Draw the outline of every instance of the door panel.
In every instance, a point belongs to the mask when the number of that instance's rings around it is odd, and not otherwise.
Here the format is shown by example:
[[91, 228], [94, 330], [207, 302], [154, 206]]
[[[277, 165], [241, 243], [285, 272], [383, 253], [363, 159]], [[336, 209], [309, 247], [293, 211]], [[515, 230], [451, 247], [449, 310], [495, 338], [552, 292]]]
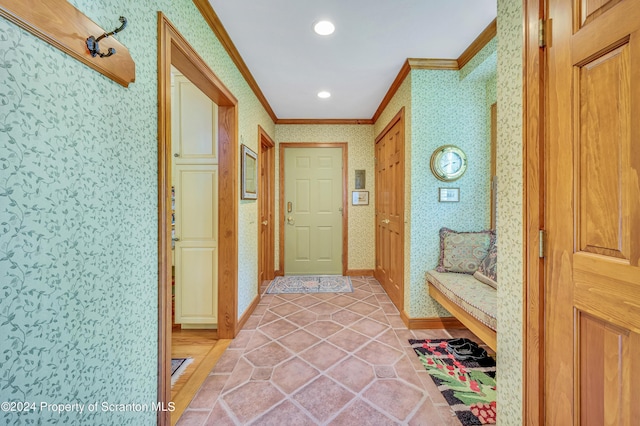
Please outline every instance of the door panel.
[[629, 408], [621, 405], [624, 398], [624, 393], [629, 391], [630, 377], [625, 371], [630, 365], [629, 341], [630, 331], [613, 326], [607, 322], [578, 310], [577, 317], [580, 341], [579, 354], [581, 385], [581, 418], [584, 424], [591, 425], [622, 424], [621, 420], [630, 413], [622, 413]]
[[401, 116], [376, 142], [376, 267], [374, 274], [398, 309], [402, 311], [404, 304], [404, 151], [404, 121]]
[[[342, 232], [343, 184], [342, 148], [285, 148], [284, 153], [284, 199], [285, 205], [284, 240], [285, 244], [284, 257], [284, 273], [290, 275], [323, 274], [342, 274], [343, 262], [342, 246], [343, 242]], [[288, 211], [288, 203], [291, 203], [291, 212]]]
[[318, 243], [318, 261], [330, 261], [334, 258], [332, 250], [333, 246], [332, 243], [333, 237], [335, 230], [330, 226], [319, 226], [317, 231]]
[[310, 228], [302, 226], [297, 226], [294, 228], [295, 236], [295, 262], [310, 261]]
[[634, 425], [640, 415], [640, 386], [634, 378], [640, 369], [640, 358], [637, 354], [640, 337], [640, 192], [639, 178], [640, 156], [640, 1], [550, 0], [548, 15], [553, 23], [552, 40], [548, 49], [547, 128], [547, 200], [546, 219], [549, 245], [545, 267], [546, 280], [545, 373], [545, 423], [550, 424]]
[[198, 241], [217, 240], [217, 191], [218, 185], [217, 168], [208, 166], [196, 166], [192, 167], [176, 167], [175, 173], [177, 179], [180, 197], [177, 200], [177, 208], [180, 220], [176, 230], [183, 241]]
[[[309, 179], [295, 179], [295, 191], [294, 198], [296, 201], [294, 210], [296, 214], [311, 214], [310, 208], [311, 204], [310, 199], [310, 190], [311, 184]], [[298, 170], [302, 170], [299, 167]]]
[[318, 198], [318, 214], [332, 214], [336, 205], [334, 201], [336, 198], [333, 192], [333, 181], [326, 179], [321, 179], [317, 181], [318, 187], [318, 193], [316, 194]]
[[581, 91], [579, 98], [581, 131], [579, 149], [581, 159], [578, 179], [580, 183], [580, 207], [578, 219], [580, 223], [580, 250], [625, 259], [629, 259], [629, 235], [623, 235], [623, 230], [629, 231], [629, 211], [628, 198], [624, 193], [628, 186], [630, 136], [629, 131], [630, 107], [629, 100], [629, 45], [624, 45], [607, 54], [597, 58], [580, 68], [578, 85]]
[[582, 0], [582, 5], [577, 5], [577, 10], [581, 11], [581, 23], [585, 24], [589, 21], [594, 19], [598, 16], [603, 13], [616, 4], [622, 0]]
[[216, 104], [197, 87], [184, 76], [176, 75], [174, 79], [174, 99], [172, 103], [174, 108], [172, 123], [173, 127], [172, 132], [175, 141], [174, 150], [176, 164], [217, 164], [217, 134], [216, 130], [218, 109]]
[[217, 324], [217, 309], [218, 303], [217, 288], [210, 284], [217, 280], [217, 265], [218, 253], [216, 247], [203, 247], [199, 244], [195, 247], [189, 247], [193, 244], [183, 243], [176, 246], [176, 262], [182, 266], [176, 272], [176, 281], [180, 281], [181, 285], [176, 287], [176, 322], [186, 324], [185, 328], [188, 328], [188, 324], [206, 324], [213, 325]]

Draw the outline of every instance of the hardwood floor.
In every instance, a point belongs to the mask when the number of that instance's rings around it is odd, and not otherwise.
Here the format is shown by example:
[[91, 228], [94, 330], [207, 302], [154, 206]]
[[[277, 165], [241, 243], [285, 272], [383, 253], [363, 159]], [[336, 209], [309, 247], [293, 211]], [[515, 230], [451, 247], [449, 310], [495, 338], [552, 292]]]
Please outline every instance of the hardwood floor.
[[171, 392], [171, 399], [175, 404], [175, 410], [172, 414], [171, 424], [175, 425], [212, 369], [215, 364], [231, 341], [227, 340], [218, 340], [217, 330], [184, 330], [174, 327], [172, 331], [172, 347], [171, 354], [172, 358], [193, 358], [193, 361], [172, 387]]

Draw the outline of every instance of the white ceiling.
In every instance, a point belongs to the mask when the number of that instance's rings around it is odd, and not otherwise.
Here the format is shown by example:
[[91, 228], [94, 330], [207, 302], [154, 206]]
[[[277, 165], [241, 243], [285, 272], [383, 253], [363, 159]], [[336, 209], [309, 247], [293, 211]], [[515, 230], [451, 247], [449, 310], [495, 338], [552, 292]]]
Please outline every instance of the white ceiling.
[[[370, 119], [373, 115], [407, 58], [435, 58], [456, 59], [496, 17], [496, 0], [209, 0], [212, 6], [276, 115], [280, 119]], [[330, 36], [319, 36], [313, 32], [313, 23], [323, 19], [332, 20], [337, 30]], [[333, 95], [328, 99], [319, 99], [316, 93], [326, 89]]]

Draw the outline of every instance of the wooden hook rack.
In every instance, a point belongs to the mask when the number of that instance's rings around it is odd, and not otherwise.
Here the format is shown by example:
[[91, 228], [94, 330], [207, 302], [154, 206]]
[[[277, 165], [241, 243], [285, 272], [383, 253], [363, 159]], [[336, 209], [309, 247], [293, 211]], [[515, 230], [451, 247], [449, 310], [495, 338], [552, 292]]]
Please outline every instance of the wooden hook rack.
[[98, 55], [94, 57], [88, 50], [86, 40], [90, 35], [107, 33], [66, 0], [0, 0], [0, 15], [29, 32], [125, 87], [135, 80], [135, 64], [127, 48], [112, 37], [107, 37], [100, 41], [100, 47], [105, 50], [115, 49], [118, 54], [103, 58]]

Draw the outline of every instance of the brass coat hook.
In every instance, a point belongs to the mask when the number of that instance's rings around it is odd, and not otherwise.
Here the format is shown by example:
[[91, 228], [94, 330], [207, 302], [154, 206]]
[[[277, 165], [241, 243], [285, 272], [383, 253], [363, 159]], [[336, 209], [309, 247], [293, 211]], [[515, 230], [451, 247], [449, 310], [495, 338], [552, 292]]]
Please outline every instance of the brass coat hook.
[[111, 32], [103, 34], [96, 39], [93, 35], [87, 38], [86, 43], [88, 50], [92, 57], [98, 56], [103, 57], [108, 57], [116, 53], [116, 51], [113, 47], [108, 49], [107, 53], [100, 53], [99, 42], [103, 39], [113, 35], [123, 30], [126, 26], [128, 21], [124, 16], [120, 16], [119, 20], [122, 25]]

